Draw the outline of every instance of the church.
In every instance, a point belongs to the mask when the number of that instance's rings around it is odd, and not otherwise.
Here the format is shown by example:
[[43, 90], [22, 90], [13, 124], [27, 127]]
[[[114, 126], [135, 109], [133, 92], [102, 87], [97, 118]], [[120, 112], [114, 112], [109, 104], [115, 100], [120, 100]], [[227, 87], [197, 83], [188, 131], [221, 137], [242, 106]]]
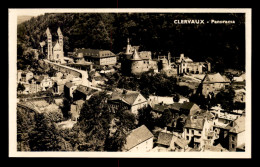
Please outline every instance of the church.
[[48, 27], [46, 31], [47, 39], [47, 59], [53, 62], [61, 64], [65, 63], [64, 59], [63, 42], [63, 35], [61, 31], [60, 26], [57, 31], [58, 35], [58, 39], [54, 44], [52, 41], [52, 36], [49, 28]]

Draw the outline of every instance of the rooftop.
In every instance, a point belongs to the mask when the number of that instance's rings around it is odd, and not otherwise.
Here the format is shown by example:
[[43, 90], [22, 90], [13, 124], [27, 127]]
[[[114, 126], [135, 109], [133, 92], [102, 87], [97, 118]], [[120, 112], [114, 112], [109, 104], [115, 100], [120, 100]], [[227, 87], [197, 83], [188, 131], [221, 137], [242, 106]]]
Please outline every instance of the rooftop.
[[126, 150], [130, 150], [132, 148], [153, 137], [153, 135], [145, 125], [143, 125], [131, 131], [129, 135], [128, 135], [126, 139], [126, 143], [124, 147]]
[[182, 148], [183, 148], [189, 144], [189, 141], [183, 138], [180, 138], [176, 136], [173, 136], [173, 139], [176, 144]]
[[244, 131], [245, 131], [245, 116], [242, 116], [238, 117], [233, 123], [233, 127], [231, 122], [231, 125], [228, 125], [229, 128], [230, 126], [230, 132], [236, 133], [240, 133]]
[[187, 128], [202, 130], [204, 125], [204, 121], [206, 121], [202, 118], [198, 118], [196, 119], [192, 117], [191, 117], [187, 119], [185, 124], [184, 127]]
[[160, 132], [159, 134], [157, 143], [160, 144], [167, 146], [170, 146], [173, 136], [173, 134], [164, 132]]
[[230, 81], [227, 81], [224, 77], [219, 74], [221, 73], [216, 73], [214, 74], [206, 74], [206, 75], [203, 80], [202, 82], [205, 83], [226, 83]]
[[116, 90], [112, 93], [110, 101], [111, 100], [121, 100], [128, 104], [129, 105], [133, 105], [133, 104], [139, 95], [140, 93], [137, 91], [126, 90], [118, 89], [114, 89]]

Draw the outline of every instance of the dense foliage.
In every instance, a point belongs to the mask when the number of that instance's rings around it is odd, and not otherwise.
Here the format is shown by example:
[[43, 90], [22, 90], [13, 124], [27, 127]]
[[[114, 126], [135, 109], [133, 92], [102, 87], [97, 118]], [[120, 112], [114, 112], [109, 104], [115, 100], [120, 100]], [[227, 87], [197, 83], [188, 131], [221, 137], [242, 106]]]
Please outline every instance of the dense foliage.
[[136, 127], [136, 116], [127, 110], [119, 110], [114, 113], [110, 111], [108, 104], [106, 101], [108, 97], [104, 91], [99, 94], [93, 95], [89, 100], [85, 102], [82, 108], [79, 120], [73, 127], [72, 129], [63, 129], [58, 127], [57, 123], [63, 121], [64, 116], [68, 116], [66, 112], [68, 105], [69, 107], [70, 102], [64, 99], [64, 108], [62, 108], [63, 112], [54, 111], [42, 113], [35, 113], [32, 111], [19, 108], [17, 110], [17, 141], [18, 151], [121, 151], [126, 141], [126, 137], [129, 132]]
[[108, 77], [108, 81], [106, 83], [108, 88], [106, 89], [111, 90], [116, 87], [131, 90], [135, 90], [140, 91], [140, 92], [143, 96], [147, 98], [151, 95], [164, 96], [174, 96], [175, 101], [179, 101], [179, 96], [178, 94], [189, 97], [192, 92], [193, 92], [190, 88], [186, 86], [182, 86], [178, 85], [176, 77], [169, 77], [163, 73], [159, 73], [155, 74], [156, 73], [144, 72], [146, 73], [142, 73], [139, 77], [131, 76], [125, 76], [118, 74], [120, 73], [116, 73], [113, 75]]
[[[149, 50], [153, 52], [171, 52], [173, 56], [179, 56], [180, 53], [185, 53], [186, 56], [190, 57], [196, 61], [203, 61], [206, 59], [211, 62], [215, 62], [212, 65], [213, 70], [220, 71], [226, 68], [232, 68], [244, 70], [245, 62], [245, 19], [244, 14], [211, 14], [205, 13], [195, 14], [169, 13], [165, 14], [145, 13], [82, 13], [50, 14], [51, 13], [36, 17], [18, 25], [18, 56], [21, 56], [28, 47], [35, 48], [40, 48], [40, 42], [46, 40], [45, 30], [49, 27], [53, 36], [53, 41], [57, 41], [57, 28], [60, 26], [64, 36], [64, 48], [65, 54], [69, 51], [73, 51], [73, 49], [78, 48], [109, 49], [116, 53], [121, 52], [126, 45], [126, 39], [130, 37], [132, 45], [140, 45], [140, 50]], [[236, 24], [174, 24], [174, 21], [180, 19], [204, 19], [205, 22], [212, 19], [219, 20], [234, 20]]]

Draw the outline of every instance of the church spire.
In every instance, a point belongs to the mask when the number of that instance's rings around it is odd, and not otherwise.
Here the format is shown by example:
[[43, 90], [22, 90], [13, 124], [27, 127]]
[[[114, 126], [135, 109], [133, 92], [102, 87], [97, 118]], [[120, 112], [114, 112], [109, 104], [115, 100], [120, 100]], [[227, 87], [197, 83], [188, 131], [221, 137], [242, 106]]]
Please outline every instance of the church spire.
[[47, 39], [47, 44], [48, 48], [47, 59], [50, 60], [52, 59], [53, 52], [52, 43], [52, 36], [50, 32], [50, 31], [48, 26], [46, 31]]
[[133, 60], [141, 60], [140, 56], [138, 54], [137, 50], [135, 48], [133, 55]]
[[131, 46], [129, 40], [129, 38], [127, 38], [127, 42], [126, 53], [124, 53], [128, 55], [132, 53], [131, 50]]

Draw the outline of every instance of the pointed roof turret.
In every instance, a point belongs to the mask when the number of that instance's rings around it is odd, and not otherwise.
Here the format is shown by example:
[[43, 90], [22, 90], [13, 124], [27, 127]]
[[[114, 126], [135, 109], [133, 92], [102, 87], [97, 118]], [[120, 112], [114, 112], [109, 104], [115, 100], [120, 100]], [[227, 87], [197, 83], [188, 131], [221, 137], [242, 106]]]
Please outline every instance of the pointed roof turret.
[[62, 33], [60, 28], [59, 26], [57, 32], [59, 36], [62, 36]]
[[133, 60], [141, 60], [140, 55], [139, 57], [138, 53], [136, 49], [134, 49], [133, 58]]
[[51, 36], [50, 30], [48, 26], [46, 32], [47, 36]]

